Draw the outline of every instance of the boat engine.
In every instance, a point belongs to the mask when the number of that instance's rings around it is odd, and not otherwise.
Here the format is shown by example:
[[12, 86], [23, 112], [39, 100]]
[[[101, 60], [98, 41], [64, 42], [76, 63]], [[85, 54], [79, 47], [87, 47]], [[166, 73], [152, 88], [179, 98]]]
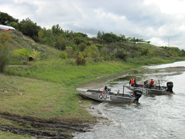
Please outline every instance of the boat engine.
[[172, 92], [174, 91], [172, 90], [173, 88], [173, 82], [167, 82], [167, 91]]
[[139, 99], [142, 95], [142, 91], [138, 90], [135, 90], [134, 92], [135, 100], [137, 103]]

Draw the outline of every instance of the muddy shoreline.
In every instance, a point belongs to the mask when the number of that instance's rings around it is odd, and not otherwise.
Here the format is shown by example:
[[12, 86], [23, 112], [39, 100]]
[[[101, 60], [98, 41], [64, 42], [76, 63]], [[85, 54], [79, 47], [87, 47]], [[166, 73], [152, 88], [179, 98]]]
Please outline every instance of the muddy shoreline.
[[16, 115], [12, 115], [8, 113], [0, 113], [0, 118], [6, 119], [18, 123], [15, 125], [11, 123], [8, 123], [8, 125], [3, 123], [1, 123], [0, 128], [0, 130], [5, 131], [7, 131], [15, 134], [26, 135], [26, 134], [32, 136], [36, 138], [40, 138], [65, 139], [71, 138], [73, 137], [72, 133], [77, 132], [86, 132], [91, 130], [93, 126], [93, 123], [87, 123], [77, 122], [75, 123], [74, 121], [70, 122], [63, 122], [51, 120], [33, 119], [35, 118], [27, 117], [21, 117]]

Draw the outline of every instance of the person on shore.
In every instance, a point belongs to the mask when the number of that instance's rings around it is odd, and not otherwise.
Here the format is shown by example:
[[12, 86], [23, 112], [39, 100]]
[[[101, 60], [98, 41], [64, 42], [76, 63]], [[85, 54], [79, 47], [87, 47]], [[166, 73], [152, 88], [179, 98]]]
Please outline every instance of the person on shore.
[[134, 77], [132, 77], [129, 83], [129, 85], [134, 86], [136, 86], [136, 79], [135, 81]]
[[150, 89], [154, 87], [154, 80], [152, 78], [149, 84], [149, 87]]
[[108, 95], [109, 93], [109, 91], [106, 85], [103, 90], [102, 94], [104, 94]]

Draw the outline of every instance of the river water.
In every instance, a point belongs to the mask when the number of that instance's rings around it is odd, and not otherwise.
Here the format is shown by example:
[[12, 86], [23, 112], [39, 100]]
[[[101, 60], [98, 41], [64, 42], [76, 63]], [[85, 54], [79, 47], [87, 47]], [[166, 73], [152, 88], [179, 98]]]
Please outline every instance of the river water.
[[[160, 85], [166, 85], [166, 81], [172, 81], [174, 84], [173, 91], [176, 93], [173, 95], [142, 95], [138, 103], [126, 104], [120, 104], [98, 103], [96, 102], [93, 106], [93, 111], [97, 110], [101, 116], [106, 118], [109, 120], [102, 120], [92, 128], [91, 132], [76, 134], [75, 135], [74, 139], [137, 139], [185, 139], [185, 85], [184, 81], [185, 77], [185, 61], [180, 62], [175, 62], [175, 63], [152, 66], [145, 67], [147, 72], [143, 73], [142, 71], [134, 74], [129, 74], [113, 80], [107, 83], [108, 86], [111, 87], [111, 90], [123, 90], [123, 85], [127, 84], [132, 76], [136, 77], [136, 81], [142, 83], [146, 80], [150, 80], [152, 77], [155, 81], [160, 80]], [[124, 89], [124, 93], [132, 93], [128, 90]]]

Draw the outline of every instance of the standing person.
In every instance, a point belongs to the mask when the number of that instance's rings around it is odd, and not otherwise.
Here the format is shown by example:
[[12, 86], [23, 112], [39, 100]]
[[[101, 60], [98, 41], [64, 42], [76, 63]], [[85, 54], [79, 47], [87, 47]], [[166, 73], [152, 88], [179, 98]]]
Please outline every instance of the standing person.
[[154, 80], [152, 78], [149, 84], [149, 87], [150, 89], [154, 87]]
[[102, 94], [104, 94], [108, 95], [109, 93], [109, 91], [106, 85], [103, 90]]
[[136, 86], [136, 79], [135, 81], [134, 77], [132, 77], [129, 83], [129, 86], [131, 83], [131, 86]]

